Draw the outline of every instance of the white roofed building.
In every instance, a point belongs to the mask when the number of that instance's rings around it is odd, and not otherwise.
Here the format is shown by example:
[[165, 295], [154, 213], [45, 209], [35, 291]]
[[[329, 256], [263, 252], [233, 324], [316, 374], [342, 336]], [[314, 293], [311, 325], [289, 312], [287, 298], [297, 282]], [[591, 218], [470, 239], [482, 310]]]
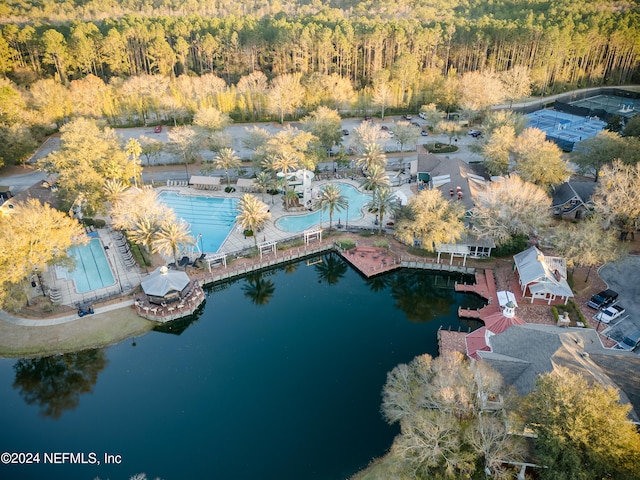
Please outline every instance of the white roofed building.
[[536, 246], [532, 247], [514, 256], [515, 268], [518, 276], [523, 298], [531, 299], [532, 304], [535, 299], [546, 300], [548, 304], [559, 298], [566, 302], [574, 295], [567, 281], [567, 274], [566, 259], [544, 255]]

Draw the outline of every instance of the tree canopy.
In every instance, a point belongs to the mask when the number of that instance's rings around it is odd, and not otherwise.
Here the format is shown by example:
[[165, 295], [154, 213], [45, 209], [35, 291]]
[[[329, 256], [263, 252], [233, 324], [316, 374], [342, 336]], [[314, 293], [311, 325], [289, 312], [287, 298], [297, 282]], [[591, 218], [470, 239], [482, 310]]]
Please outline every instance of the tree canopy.
[[538, 436], [535, 442], [535, 451], [541, 464], [549, 467], [538, 470], [542, 479], [564, 480], [576, 480], [602, 478], [640, 478], [640, 436], [628, 416], [631, 406], [620, 404], [618, 391], [612, 388], [606, 388], [597, 383], [590, 383], [579, 374], [575, 374], [564, 368], [558, 368], [552, 372], [540, 376], [536, 383], [536, 389], [527, 397], [524, 410], [525, 417]]
[[47, 266], [66, 259], [68, 250], [71, 246], [80, 244], [88, 239], [78, 221], [59, 211], [52, 208], [47, 204], [43, 205], [34, 198], [24, 203], [16, 203], [10, 214], [0, 214], [0, 229], [3, 233], [0, 238], [0, 306], [2, 306], [9, 292], [17, 293], [20, 298], [25, 296], [15, 289], [26, 279], [38, 271], [43, 272]]
[[479, 236], [491, 238], [499, 245], [506, 242], [514, 236], [519, 234], [530, 235], [549, 224], [551, 220], [551, 200], [543, 189], [531, 183], [526, 182], [516, 175], [512, 175], [499, 182], [491, 182], [484, 191], [478, 193], [476, 197], [476, 204], [472, 211], [472, 218], [474, 229]]

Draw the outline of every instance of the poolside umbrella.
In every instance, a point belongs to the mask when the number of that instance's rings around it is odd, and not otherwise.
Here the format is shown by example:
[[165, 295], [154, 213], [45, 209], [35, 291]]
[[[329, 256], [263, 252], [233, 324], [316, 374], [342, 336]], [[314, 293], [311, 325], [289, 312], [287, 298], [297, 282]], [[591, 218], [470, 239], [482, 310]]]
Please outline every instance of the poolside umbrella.
[[149, 298], [150, 302], [159, 304], [163, 302], [169, 302], [179, 300], [183, 291], [189, 286], [190, 280], [188, 276], [185, 272], [174, 270], [169, 270], [166, 266], [162, 266], [154, 271], [148, 278], [141, 283], [142, 289]]

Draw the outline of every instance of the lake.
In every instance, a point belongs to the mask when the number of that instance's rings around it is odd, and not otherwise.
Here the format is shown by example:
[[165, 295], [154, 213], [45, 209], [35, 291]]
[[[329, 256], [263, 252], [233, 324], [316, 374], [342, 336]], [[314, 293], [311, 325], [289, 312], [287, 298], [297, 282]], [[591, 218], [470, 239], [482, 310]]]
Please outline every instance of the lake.
[[[388, 371], [422, 353], [437, 354], [436, 332], [440, 326], [467, 329], [457, 318], [457, 306], [476, 308], [484, 305], [478, 296], [454, 293], [454, 282], [464, 277], [406, 269], [366, 280], [333, 253], [220, 285], [209, 291], [205, 308], [196, 319], [106, 348], [44, 358], [0, 360], [1, 428], [0, 451], [40, 453], [39, 465], [0, 466], [0, 477], [16, 480], [44, 479], [87, 480], [96, 479], [126, 480], [143, 471], [151, 479], [177, 480], [203, 478], [246, 480], [334, 480], [349, 477], [386, 452], [399, 429], [384, 422], [380, 414], [381, 391]], [[111, 464], [104, 464], [104, 454], [110, 454]], [[64, 456], [64, 452], [84, 455], [75, 457]]]

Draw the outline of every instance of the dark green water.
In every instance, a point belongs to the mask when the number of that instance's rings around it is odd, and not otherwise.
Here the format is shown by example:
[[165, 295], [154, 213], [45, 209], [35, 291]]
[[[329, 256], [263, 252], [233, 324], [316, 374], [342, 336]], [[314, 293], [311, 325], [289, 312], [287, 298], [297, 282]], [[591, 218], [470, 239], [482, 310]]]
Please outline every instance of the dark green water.
[[[478, 297], [453, 292], [455, 277], [405, 270], [367, 281], [332, 254], [316, 265], [301, 263], [236, 282], [209, 294], [203, 314], [179, 334], [157, 332], [104, 349], [39, 359], [0, 360], [0, 452], [40, 452], [40, 465], [0, 466], [0, 479], [126, 480], [138, 472], [168, 480], [196, 479], [333, 480], [349, 477], [387, 450], [398, 430], [385, 424], [380, 416], [380, 395], [388, 370], [422, 353], [437, 354], [436, 333], [440, 325], [458, 327], [457, 306], [481, 307]], [[102, 462], [104, 453], [122, 455], [122, 463], [109, 465], [43, 464], [45, 452], [86, 453], [95, 452]]]

